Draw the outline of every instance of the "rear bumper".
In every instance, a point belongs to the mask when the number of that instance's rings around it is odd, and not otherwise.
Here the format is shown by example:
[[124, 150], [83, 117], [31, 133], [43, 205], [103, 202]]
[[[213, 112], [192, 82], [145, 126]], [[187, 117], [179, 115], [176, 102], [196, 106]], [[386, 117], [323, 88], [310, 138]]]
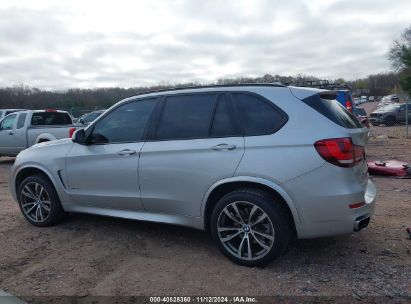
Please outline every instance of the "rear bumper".
[[[297, 207], [301, 220], [297, 227], [297, 235], [300, 239], [324, 237], [348, 234], [361, 230], [367, 227], [374, 212], [377, 192], [374, 184], [371, 180], [367, 180], [365, 190], [358, 185], [357, 190], [354, 186], [346, 188], [347, 192], [330, 195], [324, 191], [326, 193], [325, 197], [318, 193], [306, 193], [307, 195], [301, 197]], [[364, 202], [361, 207], [352, 209], [349, 206], [350, 204]], [[331, 188], [330, 192], [335, 190]]]

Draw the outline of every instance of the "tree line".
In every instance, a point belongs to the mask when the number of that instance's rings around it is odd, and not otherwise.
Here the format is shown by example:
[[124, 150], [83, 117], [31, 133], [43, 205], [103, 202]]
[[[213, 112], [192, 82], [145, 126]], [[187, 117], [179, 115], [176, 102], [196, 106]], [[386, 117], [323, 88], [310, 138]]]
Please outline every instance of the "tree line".
[[[149, 91], [166, 89], [180, 87], [214, 84], [223, 85], [247, 83], [270, 83], [279, 82], [286, 84], [297, 82], [316, 80], [321, 80], [316, 77], [303, 75], [291, 76], [284, 76], [267, 74], [261, 77], [249, 77], [227, 78], [220, 79], [214, 83], [198, 83], [166, 84], [148, 87], [119, 88], [121, 87], [104, 88], [84, 89], [75, 88], [57, 91], [45, 90], [30, 87], [22, 84], [11, 87], [0, 88], [0, 108], [26, 108], [30, 109], [49, 108], [55, 108], [68, 110], [79, 108], [107, 108], [122, 99]], [[397, 74], [393, 73], [384, 73], [369, 76], [365, 78], [352, 81], [346, 81], [343, 79], [331, 80], [340, 83], [345, 83], [354, 90], [363, 90], [368, 91], [370, 95], [381, 96], [389, 94], [399, 86], [399, 79]]]

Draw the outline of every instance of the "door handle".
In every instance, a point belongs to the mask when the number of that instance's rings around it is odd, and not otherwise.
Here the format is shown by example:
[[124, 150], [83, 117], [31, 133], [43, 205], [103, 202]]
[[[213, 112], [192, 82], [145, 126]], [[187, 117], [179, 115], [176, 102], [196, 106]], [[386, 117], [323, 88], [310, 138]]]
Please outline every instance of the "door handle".
[[9, 131], [8, 135], [12, 135], [15, 134], [11, 131]]
[[234, 145], [224, 144], [221, 144], [214, 146], [210, 149], [217, 150], [233, 150], [237, 147]]
[[136, 151], [128, 149], [125, 149], [120, 151], [116, 154], [121, 155], [132, 155], [136, 153]]

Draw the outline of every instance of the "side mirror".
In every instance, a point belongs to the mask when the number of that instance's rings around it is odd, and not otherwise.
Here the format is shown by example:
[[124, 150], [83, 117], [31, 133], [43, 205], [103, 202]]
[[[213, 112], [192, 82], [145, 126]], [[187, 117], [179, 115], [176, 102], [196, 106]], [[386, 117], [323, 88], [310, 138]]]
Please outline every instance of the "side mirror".
[[75, 143], [82, 144], [80, 145], [85, 145], [87, 144], [86, 135], [84, 129], [80, 129], [74, 132], [76, 133], [73, 134], [72, 141]]
[[85, 124], [85, 120], [82, 118], [80, 119], [79, 120], [80, 125], [81, 124]]

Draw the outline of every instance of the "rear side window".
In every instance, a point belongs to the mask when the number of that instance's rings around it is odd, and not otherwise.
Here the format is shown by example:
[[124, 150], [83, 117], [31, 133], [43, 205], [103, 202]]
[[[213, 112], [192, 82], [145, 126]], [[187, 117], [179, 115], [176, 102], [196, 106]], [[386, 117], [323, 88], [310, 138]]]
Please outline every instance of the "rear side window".
[[33, 113], [32, 119], [31, 122], [32, 125], [65, 125], [72, 124], [72, 121], [68, 113], [52, 112], [41, 112], [37, 113]]
[[21, 115], [20, 113], [17, 124], [17, 129], [20, 129], [24, 127], [24, 124], [26, 119], [27, 113], [22, 113]]
[[271, 134], [277, 131], [287, 122], [288, 118], [286, 114], [269, 101], [266, 101], [261, 98], [251, 94], [239, 93], [234, 93], [233, 96], [234, 101], [244, 132], [244, 136], [249, 136], [266, 135]]
[[193, 94], [191, 95], [185, 95], [171, 96], [166, 98], [160, 118], [156, 135], [156, 139], [160, 140], [181, 139], [187, 139], [204, 138], [208, 137], [209, 125], [216, 97], [216, 94]]
[[306, 98], [302, 100], [303, 102], [335, 123], [345, 128], [352, 129], [359, 128], [363, 127], [359, 121], [343, 106], [339, 102], [335, 100], [335, 95], [327, 93], [328, 94], [316, 94], [312, 96]]
[[211, 128], [210, 137], [220, 137], [237, 136], [242, 135], [238, 128], [231, 104], [229, 100], [227, 95], [220, 95], [216, 108]]

